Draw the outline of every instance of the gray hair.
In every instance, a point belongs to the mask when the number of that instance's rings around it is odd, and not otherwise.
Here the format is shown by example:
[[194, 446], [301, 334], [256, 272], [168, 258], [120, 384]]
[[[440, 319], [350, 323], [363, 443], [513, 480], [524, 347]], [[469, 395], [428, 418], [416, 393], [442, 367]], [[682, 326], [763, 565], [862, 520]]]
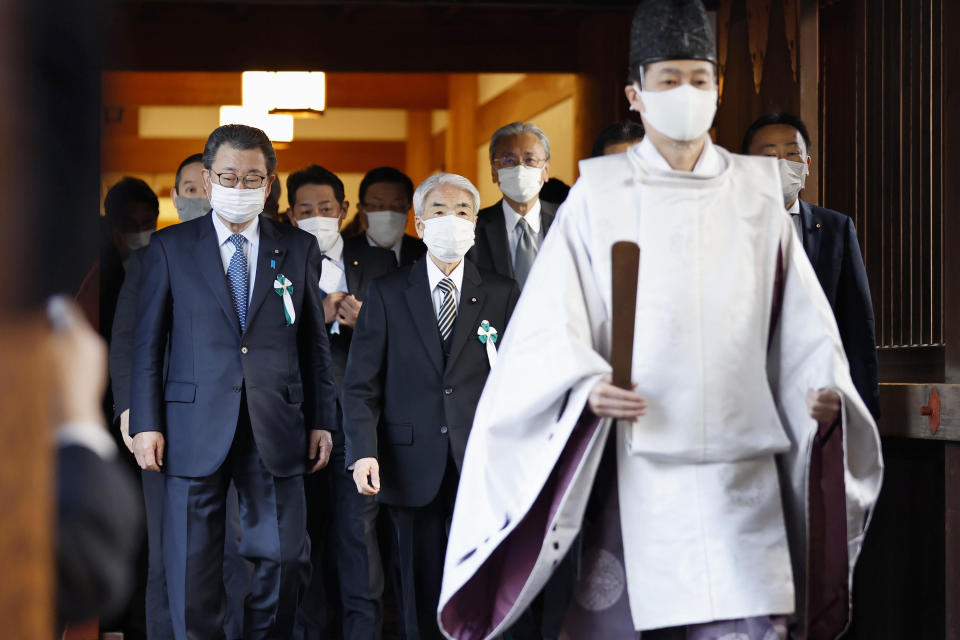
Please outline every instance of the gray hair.
[[438, 173], [424, 180], [416, 189], [413, 196], [413, 202], [414, 212], [417, 217], [422, 217], [427, 196], [438, 187], [446, 184], [464, 190], [472, 196], [474, 207], [474, 214], [479, 213], [480, 203], [480, 194], [474, 185], [466, 178], [458, 174], [446, 173]]
[[495, 151], [499, 143], [503, 138], [521, 135], [527, 133], [535, 135], [543, 146], [546, 156], [548, 162], [550, 158], [550, 143], [548, 137], [540, 128], [533, 124], [517, 121], [504, 126], [498, 129], [491, 138], [489, 146], [490, 163], [493, 164]]

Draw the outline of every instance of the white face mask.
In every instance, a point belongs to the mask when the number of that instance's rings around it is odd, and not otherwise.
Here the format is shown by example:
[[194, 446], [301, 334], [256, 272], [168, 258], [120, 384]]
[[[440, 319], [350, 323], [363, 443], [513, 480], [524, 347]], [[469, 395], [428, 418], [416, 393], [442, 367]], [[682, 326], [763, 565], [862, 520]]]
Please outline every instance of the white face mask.
[[229, 223], [242, 224], [250, 221], [263, 211], [266, 195], [266, 185], [256, 189], [242, 189], [225, 187], [215, 182], [211, 182], [211, 195], [210, 202], [213, 210]]
[[154, 230], [148, 230], [144, 231], [120, 234], [125, 245], [131, 252], [148, 246], [150, 237]]
[[403, 235], [407, 222], [407, 214], [394, 211], [376, 211], [366, 213], [368, 226], [367, 231], [368, 236], [378, 245], [385, 248], [393, 248]]
[[339, 235], [339, 218], [332, 218], [320, 216], [313, 216], [296, 221], [299, 228], [313, 235], [317, 238], [319, 248], [322, 253], [326, 253], [334, 246]]
[[677, 141], [688, 141], [695, 140], [708, 131], [713, 121], [717, 106], [718, 93], [716, 89], [710, 90], [701, 90], [687, 84], [665, 91], [643, 91], [635, 82], [633, 86], [638, 93], [644, 104], [643, 117], [651, 127], [671, 139]]
[[805, 186], [805, 181], [806, 177], [809, 173], [809, 167], [807, 163], [791, 161], [781, 158], [778, 161], [781, 178], [783, 198], [785, 206], [789, 206], [798, 197], [799, 193]]
[[211, 207], [210, 202], [206, 197], [190, 198], [178, 195], [176, 205], [178, 216], [181, 222], [186, 222], [201, 217], [210, 211]]
[[457, 263], [473, 245], [475, 236], [474, 230], [475, 226], [474, 222], [452, 215], [445, 215], [427, 220], [422, 220], [424, 226], [423, 235], [423, 240], [431, 254], [439, 260], [446, 263]]
[[537, 197], [542, 186], [543, 169], [519, 165], [515, 167], [499, 169], [498, 173], [499, 187], [503, 194], [515, 202], [524, 203], [531, 201]]

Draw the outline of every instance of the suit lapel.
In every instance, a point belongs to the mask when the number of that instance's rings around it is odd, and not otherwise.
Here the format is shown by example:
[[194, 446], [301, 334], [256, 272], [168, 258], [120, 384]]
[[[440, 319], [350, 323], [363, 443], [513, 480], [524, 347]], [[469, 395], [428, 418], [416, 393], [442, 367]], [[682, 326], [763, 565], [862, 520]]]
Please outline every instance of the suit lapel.
[[438, 374], [443, 375], [443, 357], [437, 318], [432, 300], [427, 270], [426, 260], [421, 260], [412, 267], [408, 279], [409, 285], [405, 293], [406, 300], [411, 314], [412, 320], [427, 352], [429, 358], [437, 370]]
[[347, 286], [348, 292], [356, 297], [360, 295], [362, 291], [363, 260], [359, 252], [354, 252], [352, 248], [344, 244], [342, 258], [346, 275]]
[[[228, 286], [218, 241], [212, 217], [207, 217], [204, 224], [199, 225], [196, 250], [194, 254], [198, 264], [200, 272], [212, 291], [215, 298], [227, 317], [229, 323], [239, 335], [240, 329], [239, 320], [235, 311]], [[215, 215], [211, 212], [210, 216]]]
[[479, 316], [484, 304], [485, 294], [480, 286], [482, 282], [479, 272], [472, 263], [464, 261], [464, 276], [458, 309], [458, 313], [450, 353], [446, 365], [447, 371], [452, 368], [464, 346], [472, 336], [476, 339], [476, 328], [478, 324]]
[[490, 211], [490, 219], [484, 230], [490, 249], [495, 272], [513, 277], [514, 275], [509, 245], [506, 232], [503, 208], [503, 201], [501, 200]]
[[[274, 227], [272, 222], [261, 215], [259, 223], [260, 227], [259, 247], [257, 261], [257, 271], [250, 306], [247, 317], [247, 331], [251, 327], [258, 311], [268, 294], [273, 294], [273, 284], [278, 274], [282, 273], [282, 267], [287, 252], [280, 235]], [[290, 278], [294, 285], [294, 292], [297, 286], [305, 286], [309, 283], [296, 282], [294, 278]], [[312, 286], [318, 286], [315, 281]]]
[[557, 206], [551, 203], [541, 200], [541, 225], [544, 239], [549, 230], [555, 218]]
[[816, 267], [819, 256], [822, 233], [822, 225], [813, 211], [812, 207], [807, 203], [800, 201], [800, 213], [802, 225], [804, 233], [804, 248], [812, 265]]

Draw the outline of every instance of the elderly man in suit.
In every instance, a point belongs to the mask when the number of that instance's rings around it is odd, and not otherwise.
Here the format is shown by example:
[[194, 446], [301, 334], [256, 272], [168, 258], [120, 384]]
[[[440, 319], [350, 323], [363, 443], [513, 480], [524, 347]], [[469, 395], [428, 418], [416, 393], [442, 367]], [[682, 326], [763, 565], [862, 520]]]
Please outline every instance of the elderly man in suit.
[[479, 193], [467, 179], [453, 174], [438, 174], [421, 183], [413, 197], [417, 231], [428, 247], [428, 258], [371, 283], [358, 321], [343, 383], [344, 428], [347, 444], [347, 459], [359, 493], [378, 496], [379, 501], [389, 506], [397, 543], [403, 623], [406, 639], [442, 638], [436, 620], [447, 532], [457, 488], [459, 472], [476, 407], [495, 353], [495, 335], [503, 332], [519, 295], [516, 285], [511, 279], [475, 267], [464, 255], [473, 243]]
[[558, 206], [540, 198], [540, 190], [549, 177], [550, 145], [548, 136], [532, 123], [514, 122], [498, 129], [492, 136], [489, 147], [492, 180], [500, 189], [504, 197], [495, 204], [480, 211], [478, 216], [476, 242], [468, 257], [479, 267], [515, 279], [522, 288], [542, 242], [554, 219]]
[[785, 206], [793, 221], [801, 242], [834, 313], [846, 354], [850, 364], [850, 372], [859, 394], [874, 417], [879, 416], [878, 362], [873, 309], [868, 281], [853, 221], [847, 215], [802, 201], [799, 197], [808, 174], [811, 157], [808, 153], [810, 138], [805, 124], [797, 117], [784, 113], [769, 113], [752, 123], [744, 137], [742, 150], [745, 154], [775, 157], [779, 162]]
[[[323, 577], [318, 570], [327, 558], [336, 566], [342, 615], [342, 637], [359, 640], [378, 638], [382, 622], [382, 600], [384, 576], [376, 532], [376, 523], [379, 506], [373, 497], [359, 494], [344, 461], [344, 440], [341, 430], [334, 432], [332, 464], [328, 471], [307, 477], [308, 527], [313, 544], [312, 553], [314, 573], [298, 614], [300, 638], [320, 640], [330, 633], [324, 613], [327, 607]], [[333, 173], [317, 164], [290, 174], [287, 180], [290, 223], [315, 236], [323, 259], [323, 267], [319, 284], [331, 348], [334, 378], [340, 393], [356, 320], [369, 281], [396, 270], [394, 252], [364, 243], [346, 243], [339, 234], [348, 209], [343, 182]], [[333, 515], [333, 553], [326, 553], [316, 542], [326, 537], [331, 511]]]
[[[174, 633], [177, 638], [223, 638], [224, 603], [222, 574], [226, 493], [231, 480], [238, 490], [242, 531], [240, 553], [254, 565], [251, 589], [245, 601], [244, 638], [290, 637], [299, 595], [309, 575], [303, 474], [325, 466], [332, 447], [331, 431], [336, 430], [335, 389], [318, 282], [321, 269], [321, 255], [315, 237], [260, 215], [275, 174], [277, 155], [263, 131], [242, 125], [225, 125], [213, 131], [204, 147], [202, 179], [214, 214], [170, 227], [154, 235], [144, 257], [131, 381], [131, 435], [140, 467], [166, 473], [163, 525], [163, 554]], [[169, 340], [169, 365], [164, 375], [164, 350]]]

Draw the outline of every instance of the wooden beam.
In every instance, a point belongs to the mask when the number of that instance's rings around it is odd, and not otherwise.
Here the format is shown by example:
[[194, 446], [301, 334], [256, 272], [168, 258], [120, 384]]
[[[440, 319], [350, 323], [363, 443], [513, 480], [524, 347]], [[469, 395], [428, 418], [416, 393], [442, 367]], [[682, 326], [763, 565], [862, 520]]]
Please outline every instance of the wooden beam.
[[477, 178], [476, 127], [477, 121], [476, 117], [478, 93], [476, 74], [450, 74], [449, 79], [449, 116], [446, 139], [445, 162], [446, 170], [463, 176], [474, 182]]
[[[313, 163], [321, 164], [332, 171], [343, 173], [364, 173], [375, 166], [390, 165], [403, 170], [405, 166], [405, 143], [393, 141], [294, 141], [277, 149], [279, 171], [286, 172], [293, 171]], [[132, 136], [116, 136], [103, 139], [101, 168], [103, 172], [159, 173], [173, 172], [182, 160], [191, 154], [203, 151], [204, 139], [143, 139]]]
[[406, 169], [407, 174], [416, 186], [432, 173], [431, 156], [432, 135], [431, 126], [431, 114], [429, 110], [409, 110], [407, 114]]
[[[232, 72], [114, 72], [103, 73], [102, 88], [104, 105], [130, 107], [145, 105], [172, 106], [200, 106], [241, 104], [241, 73]], [[447, 74], [415, 73], [327, 73], [327, 108], [385, 108], [442, 109], [447, 107]]]
[[489, 140], [494, 132], [502, 126], [519, 119], [524, 120], [551, 107], [574, 94], [574, 76], [567, 74], [530, 74], [523, 80], [512, 86], [477, 109], [474, 146], [479, 146]]

